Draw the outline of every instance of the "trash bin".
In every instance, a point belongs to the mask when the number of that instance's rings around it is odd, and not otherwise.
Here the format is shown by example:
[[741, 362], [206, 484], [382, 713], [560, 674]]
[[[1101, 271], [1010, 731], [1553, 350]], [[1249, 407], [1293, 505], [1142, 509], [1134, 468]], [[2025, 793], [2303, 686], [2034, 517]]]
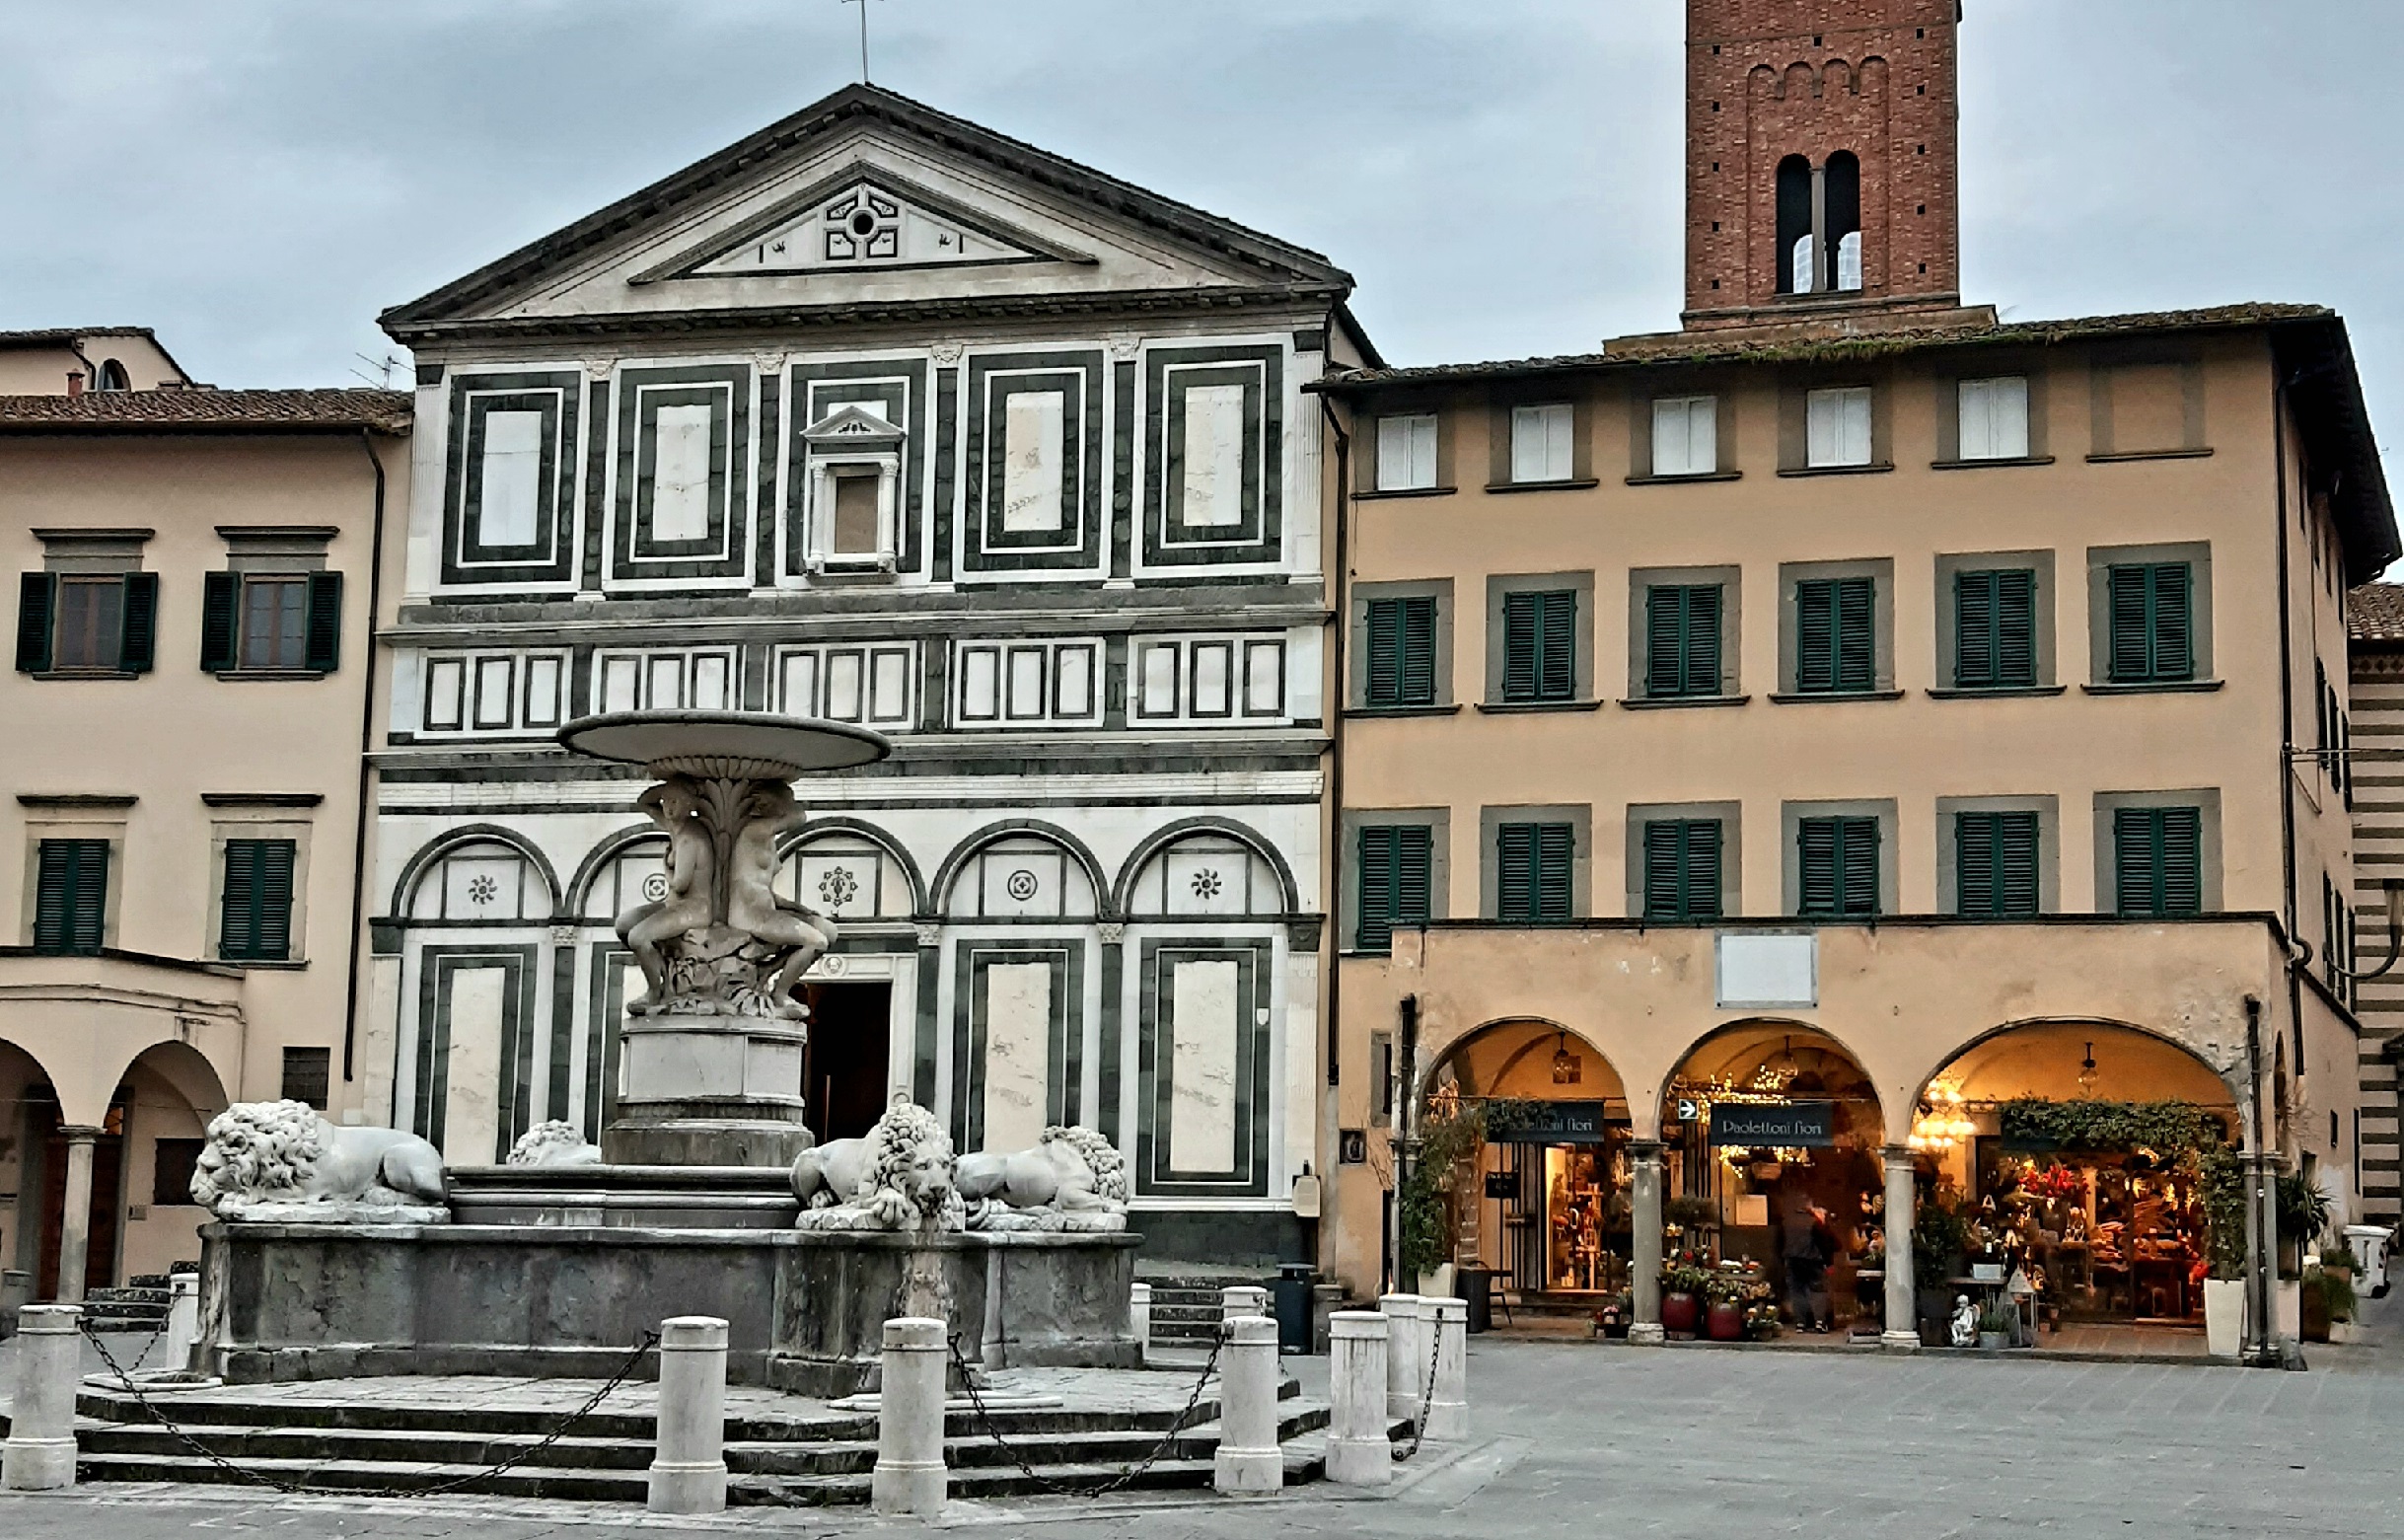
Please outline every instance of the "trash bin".
[[2388, 1255], [2393, 1239], [2392, 1231], [2377, 1226], [2350, 1225], [2345, 1230], [2346, 1238], [2356, 1257], [2362, 1287], [2371, 1297], [2384, 1297], [2388, 1288]]
[[1278, 1277], [1270, 1284], [1280, 1352], [1309, 1356], [1313, 1349], [1312, 1309], [1315, 1269], [1307, 1263], [1280, 1264]]
[[1492, 1329], [1492, 1270], [1479, 1266], [1463, 1265], [1456, 1270], [1455, 1279], [1456, 1295], [1466, 1302], [1466, 1331], [1471, 1334], [1485, 1333]]

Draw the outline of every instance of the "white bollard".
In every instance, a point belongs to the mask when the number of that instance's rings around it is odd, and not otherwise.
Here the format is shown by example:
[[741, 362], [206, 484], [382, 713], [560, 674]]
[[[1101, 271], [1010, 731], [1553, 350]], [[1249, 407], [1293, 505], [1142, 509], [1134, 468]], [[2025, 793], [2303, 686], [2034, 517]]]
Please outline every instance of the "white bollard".
[[189, 1369], [192, 1352], [198, 1337], [198, 1277], [191, 1274], [177, 1274], [171, 1280], [171, 1298], [166, 1329], [164, 1366], [171, 1371], [182, 1372]]
[[1130, 1294], [1130, 1332], [1139, 1350], [1139, 1361], [1148, 1361], [1151, 1333], [1151, 1285], [1140, 1282], [1132, 1284]]
[[1423, 1301], [1422, 1308], [1433, 1305], [1433, 1322], [1422, 1321], [1422, 1329], [1433, 1331], [1434, 1379], [1423, 1438], [1438, 1442], [1461, 1442], [1467, 1439], [1466, 1367], [1467, 1302], [1456, 1297]]
[[11, 1432], [0, 1452], [0, 1489], [41, 1492], [72, 1487], [76, 1480], [77, 1446], [74, 1430], [75, 1394], [80, 1378], [81, 1309], [79, 1305], [27, 1305], [19, 1311], [17, 1345], [19, 1372], [11, 1409]]
[[1277, 1438], [1278, 1345], [1275, 1321], [1258, 1314], [1235, 1317], [1225, 1323], [1226, 1340], [1218, 1362], [1221, 1385], [1220, 1437], [1214, 1459], [1214, 1488], [1222, 1495], [1270, 1493], [1282, 1489], [1283, 1457]]
[[1240, 1317], [1269, 1315], [1269, 1289], [1252, 1284], [1222, 1287], [1222, 1322], [1231, 1322]]
[[648, 1470], [647, 1507], [650, 1511], [677, 1514], [716, 1513], [725, 1510], [728, 1473], [723, 1458], [724, 1414], [729, 1324], [725, 1319], [695, 1316], [667, 1319], [660, 1330], [655, 1458]]
[[1389, 1318], [1379, 1312], [1348, 1311], [1330, 1317], [1331, 1391], [1332, 1415], [1326, 1460], [1327, 1478], [1335, 1484], [1369, 1487], [1385, 1485], [1390, 1479], [1393, 1465], [1387, 1411]]
[[1417, 1294], [1399, 1293], [1382, 1296], [1378, 1306], [1389, 1322], [1387, 1417], [1391, 1420], [1408, 1420], [1416, 1426], [1421, 1418], [1427, 1385], [1429, 1343], [1421, 1328], [1421, 1298]]
[[946, 1362], [944, 1321], [929, 1318], [900, 1317], [883, 1322], [881, 1386], [878, 1419], [878, 1452], [872, 1475], [872, 1503], [876, 1513], [931, 1516], [941, 1512], [948, 1495], [948, 1476], [944, 1459], [944, 1429]]

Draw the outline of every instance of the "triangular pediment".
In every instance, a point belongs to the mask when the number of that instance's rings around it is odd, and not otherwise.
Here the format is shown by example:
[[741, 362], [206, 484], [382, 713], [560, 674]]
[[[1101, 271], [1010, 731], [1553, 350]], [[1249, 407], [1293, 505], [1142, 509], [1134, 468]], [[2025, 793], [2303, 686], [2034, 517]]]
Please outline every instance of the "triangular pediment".
[[865, 444], [880, 441], [897, 441], [905, 436], [902, 429], [864, 404], [854, 403], [839, 406], [818, 422], [804, 429], [802, 437], [813, 444], [853, 443]]
[[924, 306], [948, 315], [1056, 303], [1089, 310], [1269, 294], [1312, 304], [1344, 297], [1352, 280], [1323, 257], [872, 87], [856, 86], [382, 318], [394, 336], [414, 343], [496, 329], [521, 335], [554, 325], [575, 329], [740, 325], [747, 313], [780, 325], [865, 317], [889, 323]]
[[1090, 262], [1093, 258], [1024, 230], [1012, 229], [897, 177], [872, 175], [854, 167], [828, 182], [791, 196], [698, 254], [663, 265], [645, 278], [706, 277], [813, 272], [835, 273], [1051, 260]]

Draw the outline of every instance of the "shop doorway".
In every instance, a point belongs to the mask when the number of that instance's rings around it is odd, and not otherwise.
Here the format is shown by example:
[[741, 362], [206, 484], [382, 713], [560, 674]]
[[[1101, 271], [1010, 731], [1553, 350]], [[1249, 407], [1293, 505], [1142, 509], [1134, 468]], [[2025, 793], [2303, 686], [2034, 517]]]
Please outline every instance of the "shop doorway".
[[1922, 1209], [1951, 1215], [1963, 1238], [1962, 1278], [1946, 1283], [1978, 1293], [1998, 1278], [2026, 1280], [2044, 1325], [2192, 1327], [2203, 1325], [2212, 1239], [2202, 1177], [2203, 1156], [2236, 1137], [2237, 1109], [2226, 1083], [2184, 1049], [2148, 1033], [2109, 1023], [2047, 1022], [1999, 1031], [1954, 1058], [1931, 1079], [1918, 1107], [1912, 1139], [1921, 1169]]
[[1430, 1106], [1479, 1115], [1485, 1126], [1473, 1172], [1464, 1169], [1453, 1183], [1449, 1240], [1455, 1266], [1496, 1275], [1507, 1296], [1524, 1305], [1556, 1298], [1582, 1310], [1628, 1289], [1632, 1234], [1629, 1150], [1631, 1128], [1623, 1082], [1593, 1046], [1553, 1022], [1520, 1021], [1491, 1024], [1463, 1039], [1438, 1060], [1430, 1079]]
[[805, 982], [799, 995], [810, 1010], [809, 1039], [804, 1058], [803, 1083], [806, 1123], [820, 1141], [865, 1136], [886, 1109], [890, 1079], [890, 1021], [893, 987], [888, 983], [838, 983]]
[[1697, 1266], [1742, 1274], [1752, 1294], [1782, 1311], [1789, 1329], [1873, 1333], [1882, 1329], [1885, 1240], [1882, 1167], [1877, 1155], [1884, 1138], [1883, 1113], [1868, 1075], [1842, 1045], [1824, 1033], [1792, 1023], [1748, 1022], [1721, 1029], [1692, 1050], [1669, 1083], [1663, 1105], [1665, 1251], [1694, 1254]]

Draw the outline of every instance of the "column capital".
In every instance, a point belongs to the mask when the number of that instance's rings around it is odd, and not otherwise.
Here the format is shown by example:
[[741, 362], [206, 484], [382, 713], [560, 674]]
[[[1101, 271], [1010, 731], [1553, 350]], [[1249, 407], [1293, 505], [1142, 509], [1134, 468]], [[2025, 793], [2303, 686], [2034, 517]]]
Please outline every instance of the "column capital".
[[1664, 1140], [1655, 1139], [1631, 1139], [1627, 1147], [1633, 1160], [1660, 1162], [1665, 1149]]
[[91, 1144], [104, 1136], [106, 1131], [99, 1127], [76, 1125], [62, 1125], [57, 1132], [71, 1144]]

